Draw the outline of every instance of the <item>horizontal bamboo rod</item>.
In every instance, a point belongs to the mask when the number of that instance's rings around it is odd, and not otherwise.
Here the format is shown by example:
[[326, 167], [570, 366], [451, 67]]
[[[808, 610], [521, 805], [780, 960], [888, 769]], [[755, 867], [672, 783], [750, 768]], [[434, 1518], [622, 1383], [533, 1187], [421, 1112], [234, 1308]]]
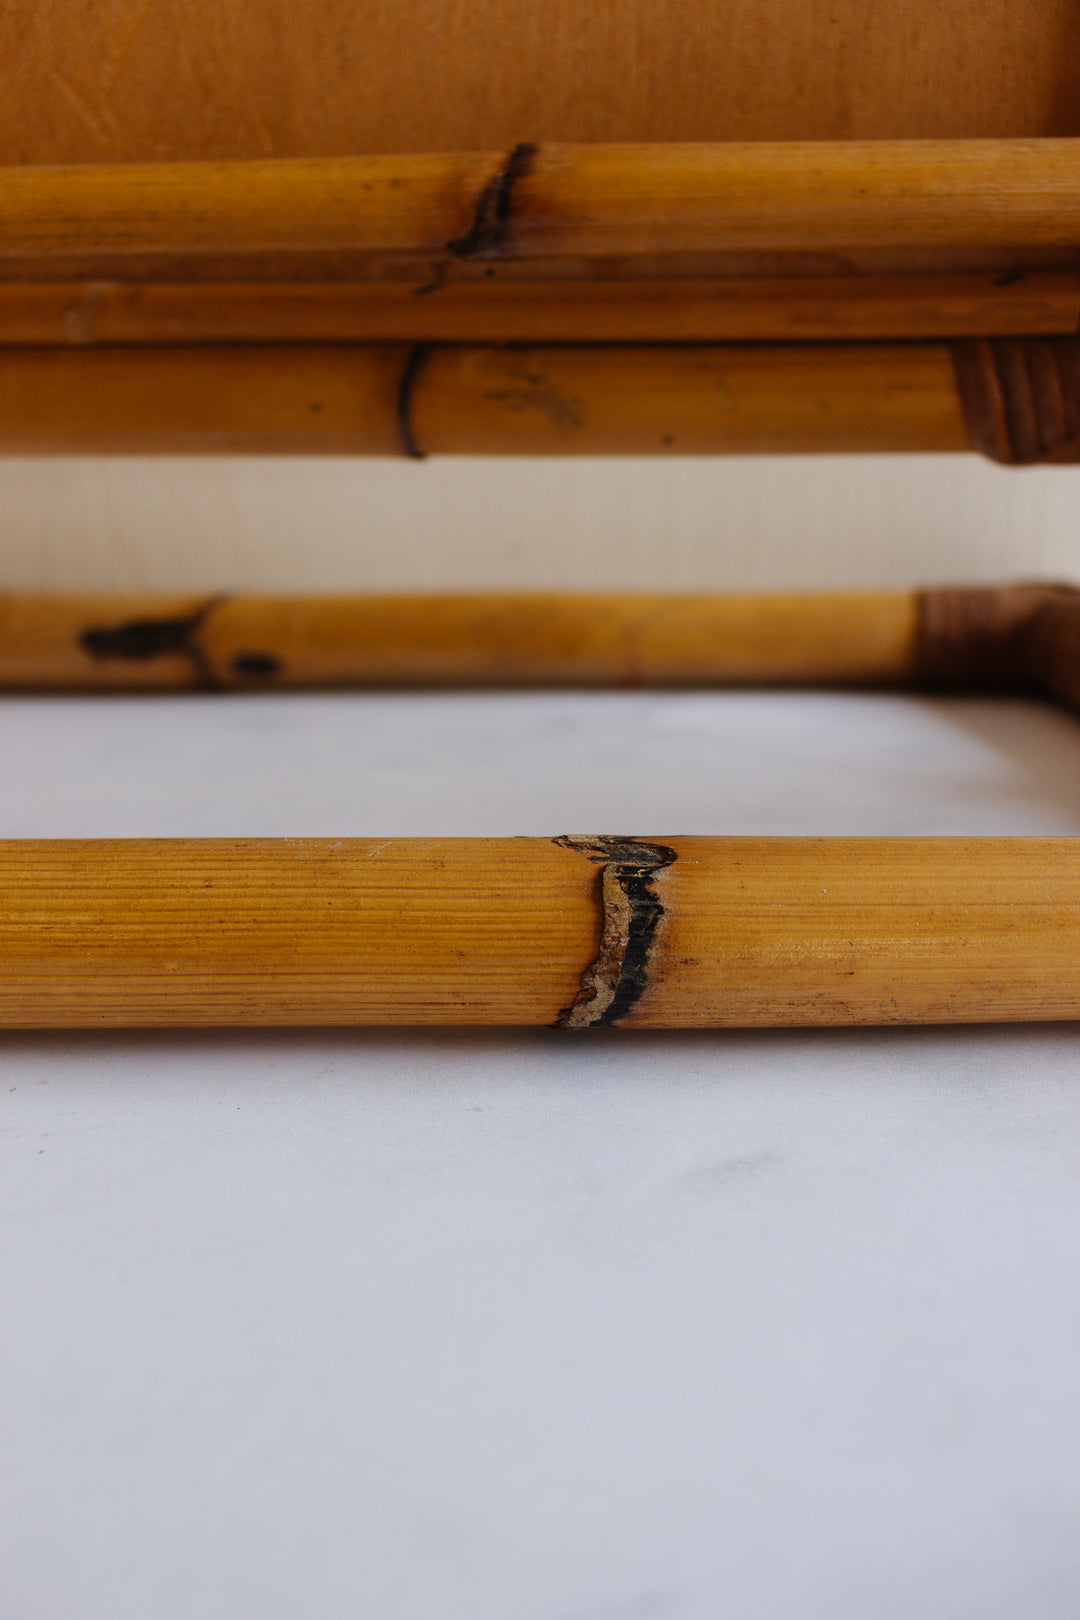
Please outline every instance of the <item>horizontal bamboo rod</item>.
[[1080, 841], [1068, 838], [964, 839], [675, 838], [664, 842], [590, 837], [561, 839], [0, 841], [0, 1026], [11, 1028], [213, 1025], [514, 1024], [659, 1028], [777, 1025], [949, 1023], [1080, 1018]]
[[885, 339], [1075, 333], [1080, 327], [1080, 273], [1025, 274], [1009, 280], [990, 275], [740, 279], [525, 282], [447, 281], [427, 292], [402, 282], [261, 284], [0, 282], [0, 345], [182, 344], [218, 342], [438, 341], [445, 342], [784, 341]]
[[22, 167], [0, 170], [0, 260], [96, 264], [100, 260], [323, 253], [367, 256], [376, 276], [394, 261], [564, 257], [582, 259], [733, 250], [840, 251], [846, 248], [1075, 246], [1080, 244], [1080, 140], [1074, 139], [987, 140], [559, 146], [520, 145], [511, 152], [149, 164]]
[[430, 684], [710, 685], [753, 682], [875, 684], [903, 681], [911, 672], [918, 632], [919, 599], [915, 593], [744, 594], [602, 593], [474, 593], [307, 597], [0, 596], [0, 685], [7, 687], [88, 689], [191, 688], [254, 690], [323, 686]]
[[1044, 583], [865, 593], [424, 593], [317, 597], [70, 595], [0, 595], [0, 689], [261, 691], [317, 687], [559, 684], [620, 686], [780, 684], [874, 686], [1037, 695], [1080, 709], [1080, 590], [1068, 584]]
[[0, 453], [57, 453], [556, 454], [670, 454], [844, 451], [961, 451], [971, 448], [949, 346], [929, 342], [905, 344], [566, 346], [522, 348], [486, 346], [318, 345], [0, 349]]

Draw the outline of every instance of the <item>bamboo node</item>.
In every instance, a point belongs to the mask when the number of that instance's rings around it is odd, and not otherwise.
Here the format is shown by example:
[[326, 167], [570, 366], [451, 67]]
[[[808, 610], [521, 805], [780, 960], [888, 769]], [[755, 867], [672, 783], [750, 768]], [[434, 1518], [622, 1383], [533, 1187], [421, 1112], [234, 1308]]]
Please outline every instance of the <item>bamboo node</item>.
[[474, 218], [469, 230], [462, 237], [446, 242], [447, 251], [456, 258], [499, 257], [506, 251], [511, 221], [514, 189], [518, 181], [530, 173], [538, 148], [533, 142], [519, 142], [512, 150], [504, 166], [480, 194]]
[[625, 837], [564, 835], [553, 840], [557, 845], [580, 852], [601, 867], [602, 928], [597, 954], [581, 976], [580, 989], [573, 1003], [561, 1012], [554, 1027], [572, 1029], [614, 1026], [628, 1013], [647, 987], [650, 960], [665, 909], [653, 886], [656, 874], [677, 860], [677, 852], [669, 846]]
[[424, 343], [416, 343], [409, 348], [399, 381], [396, 399], [396, 413], [403, 453], [411, 459], [426, 459], [426, 453], [418, 444], [413, 431], [412, 416], [413, 399], [416, 386], [430, 359], [431, 345]]

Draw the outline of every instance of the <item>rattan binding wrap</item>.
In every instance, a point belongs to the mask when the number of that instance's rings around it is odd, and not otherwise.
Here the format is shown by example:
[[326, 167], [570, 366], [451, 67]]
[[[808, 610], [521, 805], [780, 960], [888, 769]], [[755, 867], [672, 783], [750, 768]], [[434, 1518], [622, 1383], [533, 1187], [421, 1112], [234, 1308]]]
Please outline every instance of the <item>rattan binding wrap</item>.
[[1080, 339], [1074, 336], [981, 338], [953, 341], [952, 350], [961, 405], [973, 448], [1004, 465], [1080, 462]]

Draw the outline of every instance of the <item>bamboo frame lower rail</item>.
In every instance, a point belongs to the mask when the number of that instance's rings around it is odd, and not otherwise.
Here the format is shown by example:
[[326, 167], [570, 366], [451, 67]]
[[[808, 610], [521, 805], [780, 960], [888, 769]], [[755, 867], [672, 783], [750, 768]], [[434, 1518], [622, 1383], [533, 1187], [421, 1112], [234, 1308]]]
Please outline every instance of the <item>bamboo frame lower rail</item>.
[[1065, 838], [563, 838], [0, 841], [0, 1028], [453, 1024], [653, 1028], [949, 1023], [1080, 1018], [1080, 840]]

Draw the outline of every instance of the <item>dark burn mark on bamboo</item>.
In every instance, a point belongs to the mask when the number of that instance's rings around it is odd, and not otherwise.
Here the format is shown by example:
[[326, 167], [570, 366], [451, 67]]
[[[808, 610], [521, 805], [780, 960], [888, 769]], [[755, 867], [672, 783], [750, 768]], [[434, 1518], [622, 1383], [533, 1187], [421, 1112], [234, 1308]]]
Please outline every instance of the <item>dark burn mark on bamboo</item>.
[[651, 954], [665, 909], [652, 884], [657, 873], [677, 860], [676, 851], [669, 846], [628, 838], [608, 836], [583, 837], [563, 836], [554, 840], [558, 845], [587, 855], [601, 870], [602, 929], [597, 955], [582, 975], [579, 992], [573, 1004], [560, 1013], [555, 1027], [574, 1029], [614, 1026], [629, 1012], [647, 987]]
[[100, 661], [114, 659], [135, 662], [149, 662], [160, 657], [177, 655], [187, 657], [193, 664], [198, 685], [208, 691], [221, 687], [201, 641], [201, 634], [211, 613], [227, 599], [223, 596], [216, 596], [209, 599], [191, 614], [183, 617], [135, 619], [112, 626], [90, 626], [79, 634], [79, 645], [90, 657]]
[[231, 661], [231, 669], [237, 676], [259, 679], [269, 679], [281, 672], [281, 661], [273, 655], [259, 652], [243, 652], [235, 655]]
[[513, 206], [513, 195], [516, 184], [529, 173], [538, 149], [534, 143], [520, 142], [513, 149], [504, 166], [481, 192], [472, 224], [464, 235], [447, 243], [447, 251], [458, 259], [503, 255], [507, 249]]
[[401, 443], [404, 454], [412, 459], [425, 459], [426, 454], [418, 444], [414, 436], [412, 422], [413, 400], [416, 386], [429, 361], [432, 345], [425, 343], [416, 343], [409, 349], [399, 381], [396, 402], [396, 413]]

